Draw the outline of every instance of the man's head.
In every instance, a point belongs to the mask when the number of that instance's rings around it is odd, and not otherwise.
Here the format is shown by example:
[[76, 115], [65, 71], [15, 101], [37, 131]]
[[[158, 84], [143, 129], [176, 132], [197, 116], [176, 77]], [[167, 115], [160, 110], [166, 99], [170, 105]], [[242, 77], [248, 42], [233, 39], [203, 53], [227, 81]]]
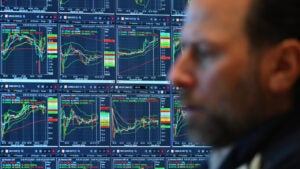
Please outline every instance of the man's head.
[[[298, 0], [288, 0], [291, 4], [285, 5], [287, 9], [282, 9], [283, 0], [246, 0], [242, 1], [230, 0], [194, 0], [187, 10], [187, 20], [184, 26], [182, 40], [183, 52], [175, 64], [170, 77], [174, 84], [183, 88], [182, 101], [189, 110], [189, 124], [191, 131], [191, 135], [203, 142], [215, 146], [224, 146], [232, 143], [249, 131], [274, 117], [287, 111], [293, 105], [293, 89], [300, 74], [300, 44], [298, 40], [300, 36], [300, 20], [295, 18], [300, 16]], [[297, 29], [288, 27], [299, 25]]]

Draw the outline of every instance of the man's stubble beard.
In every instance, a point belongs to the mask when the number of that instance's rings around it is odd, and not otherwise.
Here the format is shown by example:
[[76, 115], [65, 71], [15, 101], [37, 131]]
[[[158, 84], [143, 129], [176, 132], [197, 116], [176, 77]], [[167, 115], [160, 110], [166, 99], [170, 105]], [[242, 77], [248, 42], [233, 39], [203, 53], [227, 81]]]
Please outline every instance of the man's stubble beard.
[[[248, 132], [262, 123], [264, 119], [261, 112], [265, 102], [265, 96], [261, 86], [260, 87], [259, 75], [257, 71], [254, 67], [252, 72], [248, 72], [240, 81], [232, 91], [228, 91], [223, 85], [219, 85], [219, 98], [213, 106], [205, 107], [206, 111], [205, 113], [197, 114], [197, 112], [193, 113], [188, 120], [189, 135], [191, 139], [202, 144], [217, 147], [221, 147], [232, 144]], [[201, 99], [193, 101], [201, 103]]]

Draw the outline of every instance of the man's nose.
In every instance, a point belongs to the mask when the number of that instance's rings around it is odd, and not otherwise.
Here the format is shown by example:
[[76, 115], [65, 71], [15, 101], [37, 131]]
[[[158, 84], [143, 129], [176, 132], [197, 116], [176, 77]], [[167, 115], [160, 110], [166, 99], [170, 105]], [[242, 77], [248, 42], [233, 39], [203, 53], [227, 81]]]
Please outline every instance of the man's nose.
[[172, 68], [170, 73], [169, 76], [170, 81], [176, 86], [184, 88], [192, 88], [196, 86], [196, 79], [197, 65], [196, 61], [191, 58], [193, 57], [190, 57], [188, 52], [184, 52], [183, 54], [179, 56], [179, 57]]

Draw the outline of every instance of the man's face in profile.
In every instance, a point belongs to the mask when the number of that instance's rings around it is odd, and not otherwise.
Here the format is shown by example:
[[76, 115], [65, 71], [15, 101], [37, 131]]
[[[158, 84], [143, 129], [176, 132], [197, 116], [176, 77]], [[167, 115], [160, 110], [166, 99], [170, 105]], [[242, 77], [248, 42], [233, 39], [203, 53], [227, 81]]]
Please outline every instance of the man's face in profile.
[[227, 145], [235, 141], [249, 130], [257, 125], [263, 118], [260, 114], [261, 109], [264, 104], [263, 86], [260, 79], [259, 60], [259, 56], [251, 51], [246, 32], [245, 24], [251, 1], [249, 0], [242, 1], [230, 0], [194, 0], [188, 9], [187, 14], [187, 19], [182, 34], [183, 53], [178, 59], [171, 74], [171, 79], [174, 84], [183, 88], [182, 100], [189, 111], [189, 119], [190, 135], [199, 141], [215, 146], [222, 146]]

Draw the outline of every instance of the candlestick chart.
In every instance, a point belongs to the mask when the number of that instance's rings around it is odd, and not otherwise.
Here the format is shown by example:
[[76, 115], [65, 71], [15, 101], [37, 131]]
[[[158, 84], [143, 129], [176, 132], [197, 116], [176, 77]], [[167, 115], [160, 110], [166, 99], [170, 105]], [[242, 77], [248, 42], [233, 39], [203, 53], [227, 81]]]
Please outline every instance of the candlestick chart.
[[91, 27], [71, 26], [63, 25], [61, 28], [61, 46], [60, 50], [61, 72], [61, 78], [64, 79], [74, 78], [75, 76], [79, 76], [84, 77], [88, 79], [103, 79], [107, 76], [112, 76], [113, 72], [110, 70], [115, 66], [114, 55], [114, 45], [115, 41], [113, 37], [114, 30], [109, 27], [104, 28], [102, 27]]
[[118, 32], [118, 40], [117, 44], [118, 52], [118, 80], [166, 80], [166, 76], [171, 64], [170, 34], [168, 29], [164, 30], [160, 28], [155, 28], [131, 27], [119, 27]]
[[46, 142], [48, 137], [47, 132], [47, 98], [43, 97], [37, 97], [10, 95], [3, 95], [1, 99], [2, 107], [1, 132], [2, 143], [5, 144], [11, 143], [27, 144], [31, 145], [38, 142], [42, 143]]
[[[77, 144], [92, 145], [97, 145], [104, 142], [108, 142], [109, 135], [107, 135], [108, 131], [103, 125], [104, 124], [100, 125], [100, 121], [103, 121], [103, 114], [108, 103], [107, 98], [102, 98], [83, 96], [69, 96], [65, 95], [61, 97], [60, 125], [61, 132], [61, 145], [73, 145]], [[100, 108], [103, 112], [98, 112]]]
[[16, 27], [12, 26], [12, 27], [5, 26], [2, 30], [2, 42], [1, 46], [3, 50], [1, 53], [3, 65], [2, 72], [9, 74], [46, 74], [47, 72], [46, 66], [47, 64], [46, 58], [47, 60], [47, 32], [45, 27], [37, 27], [33, 28], [27, 27]]
[[175, 62], [177, 58], [180, 54], [181, 52], [181, 44], [180, 46], [181, 33], [182, 29], [177, 27], [176, 27], [172, 29], [174, 30], [173, 31], [172, 42], [173, 42], [172, 49], [172, 60]]
[[87, 141], [96, 142], [97, 140], [98, 123], [98, 117], [96, 109], [96, 99], [92, 98], [84, 97], [73, 97], [63, 96], [61, 102], [61, 108], [60, 115], [61, 123], [60, 121], [61, 131], [61, 139], [66, 145], [70, 141], [74, 142]]
[[173, 135], [174, 139], [173, 140], [173, 144], [176, 145], [188, 144], [189, 140], [188, 142], [187, 124], [187, 113], [184, 109], [184, 107], [181, 103], [178, 97], [175, 97], [174, 100], [174, 106], [173, 125]]
[[174, 103], [173, 125], [173, 145], [176, 146], [194, 146], [197, 144], [189, 139], [188, 128], [188, 119], [187, 111], [184, 106], [181, 102], [179, 96], [174, 96]]
[[130, 144], [135, 145], [142, 144], [147, 145], [151, 144], [155, 144], [161, 141], [160, 130], [160, 109], [159, 105], [160, 103], [159, 99], [155, 98], [133, 98], [115, 97], [112, 101], [112, 110], [113, 108], [112, 117], [112, 138], [113, 144]]
[[43, 24], [3, 24], [1, 27], [1, 36], [2, 34], [1, 43], [1, 63], [0, 67], [1, 75], [7, 77], [22, 76], [22, 78], [34, 78], [45, 79], [54, 78], [57, 71], [56, 69], [57, 47], [57, 34], [54, 27], [56, 25], [48, 24], [49, 25]]

